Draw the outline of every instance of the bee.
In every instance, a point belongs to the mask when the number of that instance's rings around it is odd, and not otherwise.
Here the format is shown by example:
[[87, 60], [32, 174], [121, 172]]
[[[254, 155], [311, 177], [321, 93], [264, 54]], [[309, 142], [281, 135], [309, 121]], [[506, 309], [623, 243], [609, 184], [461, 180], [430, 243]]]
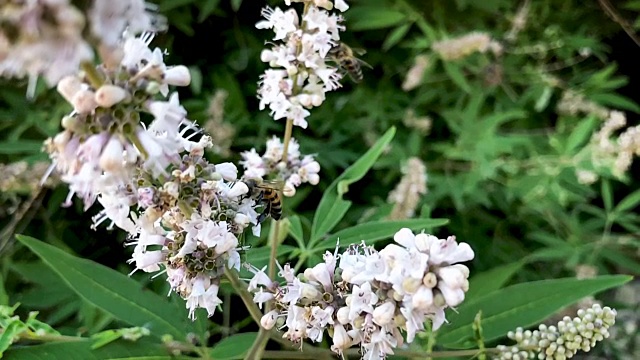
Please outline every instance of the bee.
[[282, 215], [282, 204], [280, 192], [282, 191], [283, 187], [282, 182], [274, 181], [263, 181], [260, 179], [251, 179], [244, 181], [249, 189], [249, 196], [258, 203], [262, 203], [264, 207], [262, 212], [258, 217], [257, 222], [262, 223], [269, 215], [275, 220], [279, 220]]
[[371, 65], [356, 57], [356, 55], [362, 56], [366, 51], [362, 49], [353, 49], [344, 43], [343, 42], [339, 42], [330, 49], [328, 53], [330, 57], [340, 68], [342, 70], [347, 73], [354, 82], [358, 83], [363, 80], [362, 65], [371, 68]]

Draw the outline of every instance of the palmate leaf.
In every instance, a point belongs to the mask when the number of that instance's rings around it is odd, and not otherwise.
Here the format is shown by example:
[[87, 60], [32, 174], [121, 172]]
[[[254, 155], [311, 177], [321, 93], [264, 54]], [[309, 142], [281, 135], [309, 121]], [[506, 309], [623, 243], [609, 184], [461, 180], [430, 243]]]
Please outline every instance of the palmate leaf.
[[631, 280], [632, 276], [622, 275], [609, 275], [588, 279], [580, 280], [573, 278], [546, 280], [518, 284], [488, 294], [465, 303], [458, 307], [457, 312], [449, 314], [448, 318], [449, 324], [442, 327], [438, 332], [438, 343], [451, 348], [468, 348], [476, 345], [473, 335], [472, 324], [477, 313], [482, 311], [482, 322], [484, 341], [492, 341], [519, 327], [526, 327], [539, 323], [559, 310], [585, 297], [613, 287], [619, 286]]
[[186, 312], [183, 308], [178, 308], [170, 303], [163, 297], [149, 291], [145, 291], [137, 282], [125, 275], [94, 262], [76, 257], [50, 245], [30, 237], [17, 235], [17, 239], [37, 255], [55, 272], [63, 279], [67, 286], [88, 302], [126, 323], [136, 326], [147, 327], [153, 335], [160, 336], [168, 334], [182, 340], [194, 325], [188, 324]]

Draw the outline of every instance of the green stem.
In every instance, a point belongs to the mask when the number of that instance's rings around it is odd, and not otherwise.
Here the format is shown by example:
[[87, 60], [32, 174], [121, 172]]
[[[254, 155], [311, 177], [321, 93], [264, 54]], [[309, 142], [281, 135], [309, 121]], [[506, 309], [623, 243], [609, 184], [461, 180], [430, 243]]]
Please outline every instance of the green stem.
[[225, 267], [225, 275], [238, 295], [239, 295], [246, 307], [254, 321], [258, 324], [261, 322], [262, 314], [260, 310], [257, 306], [253, 301], [252, 295], [247, 291], [246, 286], [239, 278], [237, 274]]
[[[269, 239], [270, 249], [269, 265], [268, 270], [268, 275], [271, 280], [275, 279], [276, 271], [276, 264], [277, 248], [279, 244], [279, 222], [273, 219], [272, 223], [273, 229], [270, 233]], [[271, 311], [272, 303], [270, 300], [267, 304], [265, 312]]]
[[97, 90], [99, 88], [104, 84], [104, 80], [100, 74], [96, 70], [95, 66], [91, 62], [87, 61], [83, 61], [80, 66], [83, 71], [84, 71], [88, 81], [91, 85], [91, 86]]
[[333, 359], [334, 357], [328, 353], [324, 356], [320, 356], [316, 353], [310, 353], [298, 351], [264, 351], [262, 359], [323, 359]]
[[258, 360], [264, 358], [264, 354], [266, 345], [269, 339], [269, 331], [262, 328], [260, 328], [258, 335], [248, 352], [244, 359], [247, 360]]
[[292, 136], [293, 120], [288, 118], [286, 122], [285, 132], [284, 136], [283, 145], [283, 149], [282, 162], [287, 163], [288, 157], [288, 150], [290, 141]]

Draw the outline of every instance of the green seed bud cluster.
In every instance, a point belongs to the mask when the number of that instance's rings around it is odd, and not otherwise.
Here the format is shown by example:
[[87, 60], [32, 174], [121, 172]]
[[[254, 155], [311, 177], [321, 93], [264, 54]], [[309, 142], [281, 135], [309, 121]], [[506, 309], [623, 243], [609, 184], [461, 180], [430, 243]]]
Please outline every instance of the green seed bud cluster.
[[580, 350], [588, 352], [600, 341], [609, 337], [609, 329], [615, 322], [616, 310], [608, 307], [602, 308], [598, 303], [587, 309], [580, 309], [575, 318], [565, 317], [555, 326], [540, 325], [537, 330], [525, 330], [518, 328], [514, 331], [509, 332], [507, 336], [512, 340], [516, 341], [516, 345], [508, 346], [502, 345], [498, 346], [499, 355], [495, 356], [494, 360], [520, 360], [529, 359], [552, 360], [562, 360], [571, 358]]

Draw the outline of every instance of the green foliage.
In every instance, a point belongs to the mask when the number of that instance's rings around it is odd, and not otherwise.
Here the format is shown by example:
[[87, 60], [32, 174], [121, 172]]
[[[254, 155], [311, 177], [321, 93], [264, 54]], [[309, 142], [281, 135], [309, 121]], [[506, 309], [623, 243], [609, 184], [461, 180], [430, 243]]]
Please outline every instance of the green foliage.
[[[348, 0], [343, 41], [367, 52], [361, 58], [374, 67], [364, 70], [364, 81], [328, 94], [323, 106], [312, 109], [308, 129], [293, 129], [302, 153], [315, 154], [322, 167], [320, 184], [298, 189], [296, 197], [284, 199], [286, 237], [275, 252], [280, 263], [293, 262], [297, 270], [317, 263], [324, 252], [363, 241], [381, 248], [403, 227], [443, 236], [454, 234], [475, 251], [466, 302], [446, 315], [449, 323], [436, 333], [437, 342], [419, 350], [445, 345], [457, 348], [476, 346], [472, 323], [481, 310], [480, 330], [485, 341], [494, 343], [515, 327], [533, 325], [586, 296], [611, 299], [605, 291], [630, 281], [623, 273], [640, 275], [640, 195], [637, 162], [623, 174], [614, 173], [612, 162], [594, 162], [594, 137], [606, 120], [597, 109], [625, 111], [628, 126], [636, 126], [640, 110], [632, 52], [637, 51], [619, 20], [626, 20], [634, 30], [640, 29], [640, 1], [611, 2], [618, 18], [604, 11], [599, 2], [486, 0], [482, 1]], [[234, 300], [224, 315], [210, 321], [201, 314], [195, 324], [188, 320], [183, 301], [165, 297], [168, 289], [160, 277], [155, 281], [143, 274], [125, 275], [133, 269], [125, 262], [131, 256], [121, 232], [88, 228], [95, 209], [85, 212], [79, 204], [61, 209], [68, 190], [61, 186], [31, 199], [28, 191], [0, 190], [0, 305], [22, 304], [14, 308], [18, 318], [2, 324], [0, 347], [6, 359], [168, 359], [170, 355], [158, 339], [167, 334], [180, 341], [196, 338], [211, 358], [241, 359], [256, 338], [256, 329], [226, 283], [222, 283], [223, 295]], [[207, 153], [212, 161], [239, 161], [239, 153], [255, 147], [260, 152], [271, 135], [282, 136], [284, 125], [257, 108], [256, 83], [267, 65], [259, 60], [269, 34], [254, 28], [263, 5], [284, 6], [282, 1], [199, 0], [157, 0], [158, 12], [167, 17], [169, 30], [155, 38], [153, 45], [168, 49], [167, 64], [187, 64], [192, 77], [191, 87], [180, 90], [180, 97], [192, 118], [204, 127], [213, 123], [207, 109], [216, 90], [225, 90], [224, 122], [235, 130], [229, 153]], [[58, 133], [61, 118], [71, 109], [56, 92], [39, 81], [33, 101], [25, 98], [26, 81], [0, 80], [0, 163], [45, 161], [41, 141]], [[424, 160], [428, 175], [428, 193], [420, 197], [414, 219], [389, 220], [388, 194], [402, 178], [402, 166], [410, 156]], [[501, 51], [477, 51], [456, 59], [447, 59], [432, 45], [476, 31], [482, 32], [501, 45]], [[37, 323], [26, 314], [31, 310], [60, 334], [78, 336], [77, 341], [48, 343], [9, 348], [16, 336]], [[242, 258], [260, 269], [269, 263], [268, 230], [258, 239], [247, 234], [248, 249]], [[427, 64], [415, 88], [403, 90], [403, 84], [418, 55], [427, 58]], [[147, 327], [154, 337], [133, 342], [122, 341], [121, 325]], [[589, 104], [589, 110], [566, 110], [566, 98], [573, 93]], [[516, 33], [514, 22], [526, 2], [525, 23]], [[585, 268], [600, 276], [582, 280], [571, 278]], [[595, 183], [581, 181], [579, 171], [594, 173]], [[96, 333], [103, 343], [92, 351]], [[614, 143], [623, 129], [612, 134]]]
[[56, 248], [32, 238], [24, 236], [18, 236], [19, 240], [35, 253], [55, 272], [62, 278], [66, 285], [83, 298], [97, 307], [102, 309], [116, 318], [128, 324], [147, 327], [153, 334], [159, 337], [168, 334], [182, 339], [191, 327], [186, 316], [186, 311], [175, 307], [164, 299], [141, 288], [138, 283], [126, 276], [93, 262], [84, 259], [76, 258]]

